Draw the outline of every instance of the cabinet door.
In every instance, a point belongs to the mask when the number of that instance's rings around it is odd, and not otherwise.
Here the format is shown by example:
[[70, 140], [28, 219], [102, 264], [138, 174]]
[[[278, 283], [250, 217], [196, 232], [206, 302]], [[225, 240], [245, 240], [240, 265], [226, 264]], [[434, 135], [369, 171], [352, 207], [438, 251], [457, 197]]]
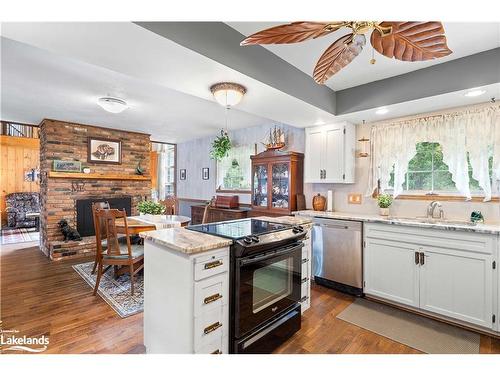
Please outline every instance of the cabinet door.
[[415, 246], [401, 242], [380, 240], [376, 239], [367, 239], [364, 251], [364, 293], [411, 306], [418, 307], [419, 303], [418, 267], [415, 261]]
[[253, 192], [252, 199], [252, 205], [259, 207], [268, 208], [268, 164], [257, 164], [254, 165], [252, 181]]
[[344, 182], [344, 139], [343, 126], [331, 126], [326, 128], [324, 136], [325, 142], [325, 149], [323, 167], [326, 171], [323, 181], [331, 183], [334, 182]]
[[271, 208], [276, 209], [288, 209], [290, 200], [289, 199], [290, 177], [290, 164], [287, 162], [271, 163], [272, 180], [271, 203]]
[[493, 272], [491, 255], [463, 252], [445, 249], [426, 247], [423, 251], [425, 255], [424, 264], [420, 266], [420, 307], [429, 311], [482, 326], [492, 328], [492, 304], [493, 300], [492, 281]]
[[324, 133], [322, 128], [306, 129], [305, 165], [305, 183], [323, 182], [321, 170], [323, 169], [322, 160], [325, 147], [325, 142]]

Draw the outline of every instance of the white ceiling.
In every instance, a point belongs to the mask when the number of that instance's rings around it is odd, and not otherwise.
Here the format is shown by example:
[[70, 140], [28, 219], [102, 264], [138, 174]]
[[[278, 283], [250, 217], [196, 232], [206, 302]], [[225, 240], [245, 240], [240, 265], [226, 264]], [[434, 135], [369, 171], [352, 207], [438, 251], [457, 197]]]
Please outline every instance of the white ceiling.
[[[77, 75], [79, 69], [101, 68], [100, 72], [117, 73], [116, 77], [129, 78], [135, 85], [121, 87], [119, 82], [113, 83], [114, 78], [95, 76], [96, 85], [93, 89], [93, 96], [119, 95], [122, 90], [125, 101], [137, 104], [123, 113], [121, 117], [109, 115], [105, 124], [95, 123], [99, 125], [120, 128], [124, 126], [123, 120], [137, 113], [149, 115], [148, 120], [156, 117], [156, 121], [142, 121], [139, 117], [133, 120], [136, 127], [142, 127], [156, 139], [172, 142], [201, 137], [209, 132], [216, 135], [216, 130], [206, 126], [221, 122], [221, 116], [206, 111], [204, 104], [194, 105], [191, 96], [208, 101], [215, 111], [222, 109], [215, 105], [208, 87], [217, 82], [230, 80], [242, 84], [248, 89], [244, 99], [234, 110], [250, 114], [247, 121], [232, 118], [231, 127], [247, 127], [256, 122], [256, 115], [271, 125], [277, 122], [300, 127], [308, 126], [318, 118], [334, 119], [333, 115], [245, 75], [132, 23], [124, 22], [105, 22], [97, 23], [2, 23], [2, 33], [4, 37], [53, 53], [52, 60], [62, 59], [66, 69]], [[39, 108], [38, 117], [49, 117], [46, 108], [55, 108], [59, 105], [52, 100], [51, 87], [44, 82], [37, 83], [42, 77], [33, 76], [33, 91], [47, 92], [47, 100]], [[160, 87], [190, 95], [181, 97], [171, 103], [168, 97], [158, 91]], [[67, 85], [65, 96], [82, 97], [84, 91], [79, 85]], [[165, 125], [175, 123], [182, 131], [165, 140]], [[150, 89], [154, 97], [143, 98]], [[17, 117], [26, 116], [18, 107]], [[34, 52], [32, 56], [34, 66], [38, 57]], [[87, 113], [91, 109], [82, 107], [81, 111]], [[66, 110], [66, 118], [73, 115]], [[86, 67], [75, 63], [83, 63], [90, 66]], [[10, 57], [3, 53], [1, 59]], [[109, 83], [100, 85], [101, 81]], [[102, 110], [96, 106], [95, 111]], [[159, 86], [153, 89], [151, 85]]]
[[[120, 74], [107, 69], [71, 59], [57, 56], [53, 53], [4, 38], [1, 38], [1, 49], [2, 55], [1, 64], [2, 82], [1, 103], [2, 119], [37, 124], [44, 118], [49, 118], [150, 133], [155, 140], [174, 142], [179, 142], [216, 133], [225, 123], [224, 108], [213, 101], [206, 100]], [[271, 123], [271, 120], [234, 109], [229, 113], [229, 126], [233, 129], [249, 127]], [[113, 114], [105, 111], [96, 104], [97, 99], [108, 94], [125, 98], [130, 107], [120, 114]]]
[[[402, 74], [491, 49], [500, 47], [500, 23], [444, 23], [445, 34], [447, 38], [448, 45], [453, 53], [447, 57], [425, 62], [406, 62], [387, 58], [375, 52], [376, 64], [372, 65], [369, 62], [372, 57], [372, 48], [367, 39], [367, 44], [361, 54], [350, 64], [327, 81], [326, 85], [336, 91]], [[284, 60], [311, 76], [316, 62], [329, 45], [343, 35], [348, 33], [349, 29], [344, 28], [324, 37], [296, 44], [282, 45], [267, 45], [263, 46]], [[267, 28], [282, 24], [287, 22], [227, 22], [227, 24], [246, 36]]]

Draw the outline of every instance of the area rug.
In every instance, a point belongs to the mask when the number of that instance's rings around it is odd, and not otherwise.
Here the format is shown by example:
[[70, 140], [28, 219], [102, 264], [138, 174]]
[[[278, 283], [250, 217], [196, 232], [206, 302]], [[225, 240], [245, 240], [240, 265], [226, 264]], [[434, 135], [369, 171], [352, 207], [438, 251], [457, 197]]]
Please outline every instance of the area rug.
[[357, 299], [336, 317], [340, 319], [426, 353], [433, 354], [479, 354], [480, 335], [466, 330], [398, 309], [385, 305], [363, 299]]
[[1, 243], [3, 245], [20, 243], [24, 242], [39, 241], [39, 233], [33, 229], [20, 228], [18, 229], [2, 229], [0, 233]]
[[[116, 280], [113, 276], [113, 270], [112, 268], [102, 275], [98, 290], [98, 294], [117, 312], [120, 317], [124, 318], [143, 311], [144, 297], [144, 283], [142, 274], [136, 274], [134, 281], [134, 295], [132, 296], [130, 292], [130, 278], [129, 274], [120, 275]], [[92, 275], [93, 262], [74, 265], [73, 268], [93, 289], [95, 285], [97, 273]]]

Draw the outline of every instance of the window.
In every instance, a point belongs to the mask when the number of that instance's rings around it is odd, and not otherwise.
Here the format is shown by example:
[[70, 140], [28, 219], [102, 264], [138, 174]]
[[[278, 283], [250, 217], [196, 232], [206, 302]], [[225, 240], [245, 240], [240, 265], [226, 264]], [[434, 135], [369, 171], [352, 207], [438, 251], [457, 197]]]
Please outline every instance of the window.
[[[454, 182], [446, 164], [443, 160], [442, 146], [438, 143], [428, 142], [423, 142], [416, 145], [417, 152], [413, 159], [409, 162], [408, 169], [403, 187], [404, 191], [420, 194], [435, 194], [444, 193], [453, 194], [457, 192]], [[470, 187], [472, 194], [481, 195], [481, 189], [477, 180], [472, 177], [472, 168], [469, 161], [469, 171]], [[490, 180], [492, 177], [493, 157], [489, 158], [489, 166]], [[389, 186], [394, 187], [394, 172], [392, 172]], [[493, 184], [493, 192], [497, 191], [498, 187]]]
[[160, 143], [156, 142], [152, 142], [152, 164], [153, 181], [152, 182], [153, 188], [152, 197], [158, 199], [163, 200], [168, 196], [176, 194], [175, 175], [176, 146], [173, 144]]
[[217, 162], [217, 191], [246, 191], [250, 192], [251, 188], [251, 161], [250, 156], [254, 154], [254, 145], [242, 145], [238, 146], [235, 146], [230, 149], [227, 157]]

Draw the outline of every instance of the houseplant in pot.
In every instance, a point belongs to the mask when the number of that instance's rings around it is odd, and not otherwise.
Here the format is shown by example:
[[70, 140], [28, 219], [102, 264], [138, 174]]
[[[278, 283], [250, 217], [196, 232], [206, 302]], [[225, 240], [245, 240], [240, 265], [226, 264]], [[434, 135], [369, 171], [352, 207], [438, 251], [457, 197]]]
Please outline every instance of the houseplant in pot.
[[380, 215], [383, 216], [389, 216], [389, 208], [391, 205], [393, 201], [393, 197], [391, 195], [387, 194], [380, 194], [377, 198], [378, 205], [380, 210]]
[[144, 200], [138, 203], [138, 210], [141, 215], [161, 215], [165, 213], [165, 206], [159, 203], [154, 202], [150, 200]]

